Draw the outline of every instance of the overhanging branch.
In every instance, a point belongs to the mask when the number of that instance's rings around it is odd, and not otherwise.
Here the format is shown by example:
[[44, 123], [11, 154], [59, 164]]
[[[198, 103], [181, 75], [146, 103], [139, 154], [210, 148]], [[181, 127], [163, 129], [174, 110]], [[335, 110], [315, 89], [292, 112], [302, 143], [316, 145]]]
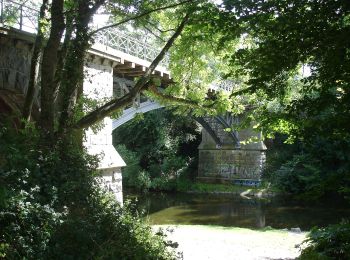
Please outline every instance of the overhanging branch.
[[150, 79], [152, 73], [158, 65], [173, 44], [176, 39], [180, 35], [189, 19], [191, 13], [187, 13], [174, 33], [158, 55], [153, 61], [150, 66], [146, 69], [145, 74], [141, 76], [129, 93], [120, 98], [113, 99], [102, 106], [91, 112], [79, 120], [73, 127], [79, 129], [88, 127], [101, 120], [110, 114], [115, 111], [123, 108], [127, 105], [132, 102], [133, 98], [143, 89]]
[[254, 87], [250, 86], [246, 88], [245, 88], [235, 91], [232, 92], [229, 97], [231, 98], [235, 96], [239, 96], [240, 95], [245, 94], [251, 91], [253, 88]]
[[207, 109], [212, 109], [212, 107], [210, 104], [209, 106], [201, 105], [194, 101], [185, 99], [183, 98], [176, 97], [162, 93], [159, 91], [155, 85], [151, 85], [146, 89], [155, 95], [157, 97], [158, 97], [163, 100], [166, 100], [172, 103], [176, 103], [180, 105], [184, 105], [188, 106], [192, 108], [204, 109], [209, 110]]

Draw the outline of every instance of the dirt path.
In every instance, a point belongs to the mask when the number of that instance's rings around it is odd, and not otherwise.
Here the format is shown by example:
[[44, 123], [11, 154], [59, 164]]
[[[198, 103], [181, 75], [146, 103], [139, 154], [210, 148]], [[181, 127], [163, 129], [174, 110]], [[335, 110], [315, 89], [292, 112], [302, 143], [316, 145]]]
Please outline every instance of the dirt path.
[[229, 228], [205, 226], [193, 226], [189, 225], [171, 226], [164, 225], [162, 226], [154, 226], [155, 230], [160, 227], [173, 229], [173, 233], [168, 233], [168, 238], [174, 242], [179, 242], [179, 251], [183, 251], [183, 256], [185, 260], [232, 260], [271, 259], [294, 259], [300, 254], [299, 249], [295, 247], [305, 239], [306, 233], [294, 233], [286, 231], [273, 230], [263, 231], [257, 231], [248, 229], [236, 228]]

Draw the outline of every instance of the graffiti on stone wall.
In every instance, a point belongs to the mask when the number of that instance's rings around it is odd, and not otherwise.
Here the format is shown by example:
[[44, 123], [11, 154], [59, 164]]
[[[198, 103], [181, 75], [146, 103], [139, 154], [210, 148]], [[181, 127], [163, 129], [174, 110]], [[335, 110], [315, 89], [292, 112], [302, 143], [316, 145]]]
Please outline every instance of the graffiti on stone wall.
[[260, 179], [263, 164], [265, 160], [265, 156], [264, 152], [257, 151], [227, 150], [202, 150], [200, 152], [199, 175], [205, 177], [215, 177], [233, 179]]

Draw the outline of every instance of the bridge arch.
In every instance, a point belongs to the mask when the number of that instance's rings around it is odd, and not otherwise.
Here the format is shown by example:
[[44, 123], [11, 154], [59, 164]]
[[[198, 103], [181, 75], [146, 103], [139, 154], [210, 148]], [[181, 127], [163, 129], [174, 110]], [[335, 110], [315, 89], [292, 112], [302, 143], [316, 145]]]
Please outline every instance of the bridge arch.
[[[194, 118], [212, 138], [216, 144], [218, 148], [222, 147], [228, 139], [236, 148], [239, 148], [240, 146], [239, 140], [235, 131], [231, 131], [227, 132], [226, 129], [231, 128], [230, 122], [229, 122], [222, 116], [215, 116], [211, 117], [194, 117]], [[154, 110], [166, 107], [157, 102], [148, 100], [137, 105], [124, 110], [122, 116], [117, 119], [113, 120], [112, 125], [112, 131], [127, 122], [133, 119], [137, 113], [145, 113]]]

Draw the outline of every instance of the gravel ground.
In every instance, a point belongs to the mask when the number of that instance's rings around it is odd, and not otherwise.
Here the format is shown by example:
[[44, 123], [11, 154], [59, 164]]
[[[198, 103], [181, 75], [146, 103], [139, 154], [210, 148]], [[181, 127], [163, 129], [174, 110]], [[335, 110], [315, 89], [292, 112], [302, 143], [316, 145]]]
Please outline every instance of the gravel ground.
[[173, 230], [173, 232], [167, 233], [170, 240], [179, 244], [178, 250], [183, 252], [183, 260], [228, 260], [275, 259], [294, 259], [299, 256], [300, 251], [297, 247], [305, 238], [307, 233], [295, 233], [286, 231], [276, 230], [259, 231], [240, 228], [230, 228], [207, 226], [179, 225], [178, 226], [159, 225], [154, 227], [155, 231], [160, 228]]

